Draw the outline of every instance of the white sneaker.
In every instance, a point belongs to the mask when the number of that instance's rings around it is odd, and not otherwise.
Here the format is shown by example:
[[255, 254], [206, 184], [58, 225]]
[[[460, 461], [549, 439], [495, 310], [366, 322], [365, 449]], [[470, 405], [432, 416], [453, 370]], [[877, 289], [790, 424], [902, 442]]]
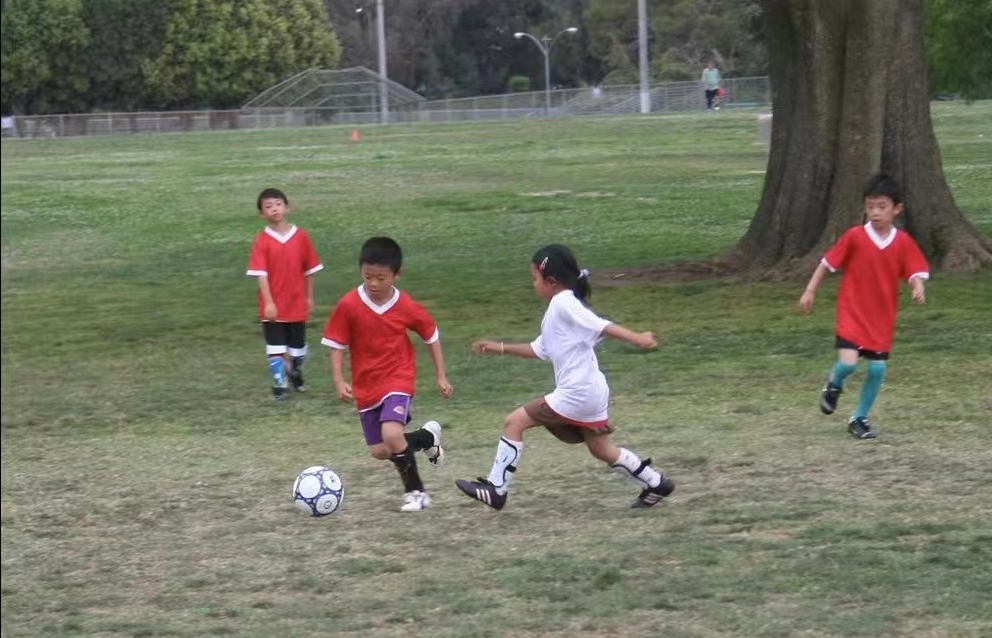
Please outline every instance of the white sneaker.
[[415, 490], [404, 495], [405, 504], [400, 508], [402, 512], [412, 512], [425, 510], [431, 505], [431, 497], [425, 492]]
[[441, 445], [442, 433], [442, 425], [438, 422], [433, 420], [425, 423], [422, 429], [429, 431], [433, 435], [434, 441], [434, 445], [424, 450], [424, 453], [429, 463], [436, 467], [443, 465], [444, 457], [444, 450]]

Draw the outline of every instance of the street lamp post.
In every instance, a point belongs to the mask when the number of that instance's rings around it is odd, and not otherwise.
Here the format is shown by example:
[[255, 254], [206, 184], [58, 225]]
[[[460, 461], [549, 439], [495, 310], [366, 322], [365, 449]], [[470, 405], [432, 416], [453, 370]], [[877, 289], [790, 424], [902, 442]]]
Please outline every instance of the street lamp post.
[[553, 46], [558, 37], [566, 33], [573, 34], [578, 31], [578, 27], [569, 27], [560, 31], [553, 37], [545, 36], [541, 40], [529, 33], [523, 32], [517, 32], [513, 34], [516, 39], [528, 38], [535, 43], [542, 53], [544, 57], [545, 97], [546, 115], [550, 114], [551, 107], [550, 76], [550, 54]]

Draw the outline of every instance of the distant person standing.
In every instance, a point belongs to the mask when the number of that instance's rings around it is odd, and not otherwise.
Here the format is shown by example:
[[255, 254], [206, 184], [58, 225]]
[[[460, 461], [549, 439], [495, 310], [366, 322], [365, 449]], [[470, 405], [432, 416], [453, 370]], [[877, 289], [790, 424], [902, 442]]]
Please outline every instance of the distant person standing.
[[306, 322], [314, 308], [314, 286], [312, 276], [324, 268], [307, 233], [288, 221], [289, 205], [286, 195], [278, 189], [269, 188], [262, 191], [257, 199], [257, 208], [266, 225], [253, 242], [246, 275], [258, 279], [258, 310], [263, 329], [267, 359], [273, 380], [273, 393], [276, 400], [286, 400], [289, 383], [298, 392], [306, 391], [301, 370], [307, 353]]
[[708, 63], [706, 68], [702, 71], [701, 80], [704, 86], [707, 109], [714, 109], [719, 110], [719, 102], [715, 102], [720, 88], [720, 71], [715, 66], [715, 64], [711, 59]]

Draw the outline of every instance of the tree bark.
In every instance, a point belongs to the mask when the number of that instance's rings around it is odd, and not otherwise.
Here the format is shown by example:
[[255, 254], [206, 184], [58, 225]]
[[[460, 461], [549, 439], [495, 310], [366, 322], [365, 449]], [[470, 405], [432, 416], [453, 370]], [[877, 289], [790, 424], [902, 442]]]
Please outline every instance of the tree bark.
[[773, 102], [773, 130], [763, 195], [748, 231], [723, 261], [735, 270], [774, 275], [804, 274], [845, 229], [862, 221], [862, 188], [870, 174], [885, 171], [899, 181], [905, 192], [904, 228], [915, 238], [935, 268], [967, 272], [992, 262], [992, 243], [962, 216], [946, 183], [929, 112], [929, 89], [924, 53], [923, 26], [924, 0], [764, 0]]

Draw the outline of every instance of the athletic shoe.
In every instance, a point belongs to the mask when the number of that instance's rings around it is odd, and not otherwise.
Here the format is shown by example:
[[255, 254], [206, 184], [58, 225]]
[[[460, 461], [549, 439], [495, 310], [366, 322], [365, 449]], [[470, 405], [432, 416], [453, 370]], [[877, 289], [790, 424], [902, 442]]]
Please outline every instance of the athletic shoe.
[[289, 398], [288, 393], [286, 388], [276, 386], [272, 388], [274, 400], [279, 401], [287, 400]]
[[431, 433], [433, 437], [434, 445], [424, 450], [424, 453], [429, 463], [436, 467], [443, 465], [444, 459], [444, 450], [441, 444], [442, 427], [439, 422], [432, 420], [424, 424], [423, 429]]
[[876, 439], [876, 434], [872, 431], [869, 421], [864, 417], [853, 417], [849, 420], [848, 427], [851, 436], [860, 439]]
[[663, 497], [669, 496], [675, 490], [675, 485], [673, 481], [664, 475], [662, 475], [661, 480], [658, 486], [643, 490], [637, 499], [632, 503], [631, 508], [648, 508], [652, 507], [661, 501]]
[[301, 393], [306, 391], [306, 387], [301, 371], [294, 370], [289, 372], [288, 377], [294, 390]]
[[823, 413], [827, 415], [833, 414], [837, 406], [839, 397], [842, 392], [841, 386], [836, 385], [829, 380], [821, 391], [820, 400], [820, 408]]
[[466, 495], [487, 505], [491, 508], [497, 511], [503, 509], [507, 501], [507, 494], [499, 494], [494, 486], [486, 479], [479, 477], [476, 482], [461, 480], [456, 480], [456, 486]]
[[404, 504], [399, 510], [403, 512], [410, 512], [427, 510], [431, 503], [431, 498], [426, 492], [415, 490], [404, 495]]

